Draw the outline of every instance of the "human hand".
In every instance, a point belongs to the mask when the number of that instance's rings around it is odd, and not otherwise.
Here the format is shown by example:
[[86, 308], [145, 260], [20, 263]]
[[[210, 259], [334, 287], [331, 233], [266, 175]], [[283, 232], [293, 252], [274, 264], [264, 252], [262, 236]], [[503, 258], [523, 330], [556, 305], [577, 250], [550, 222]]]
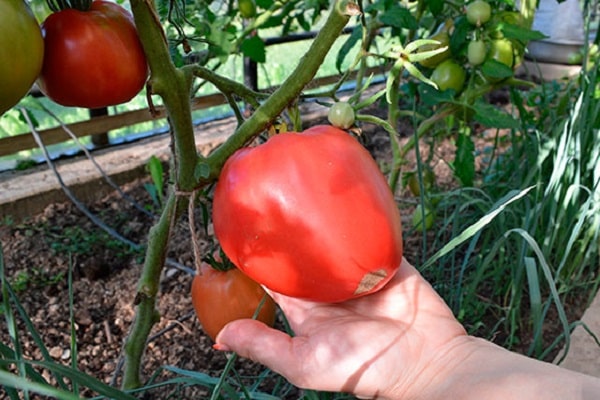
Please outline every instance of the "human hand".
[[234, 351], [240, 355], [257, 361], [286, 377], [289, 381], [299, 387], [330, 391], [350, 392], [360, 397], [395, 398], [410, 398], [444, 371], [437, 370], [442, 360], [467, 337], [466, 333], [445, 303], [412, 265], [404, 259], [396, 276], [381, 290], [369, 295], [338, 304], [316, 303], [271, 293], [284, 312], [294, 332], [294, 337], [253, 320], [238, 320], [227, 325], [217, 336], [215, 348]]

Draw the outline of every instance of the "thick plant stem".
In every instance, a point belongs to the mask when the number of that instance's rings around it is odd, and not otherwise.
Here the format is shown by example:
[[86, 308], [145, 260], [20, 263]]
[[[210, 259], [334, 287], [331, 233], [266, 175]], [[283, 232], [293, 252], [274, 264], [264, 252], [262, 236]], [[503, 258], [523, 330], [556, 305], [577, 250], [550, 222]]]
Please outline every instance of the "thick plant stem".
[[122, 386], [125, 390], [141, 386], [140, 372], [142, 356], [146, 346], [147, 339], [153, 326], [160, 318], [156, 309], [156, 298], [159, 287], [159, 279], [166, 255], [169, 240], [174, 219], [177, 213], [178, 205], [182, 200], [172, 191], [167, 198], [160, 220], [152, 227], [149, 233], [147, 253], [138, 286], [135, 302], [137, 309], [136, 315], [129, 335], [125, 344], [125, 365]]
[[170, 123], [174, 142], [175, 170], [174, 180], [179, 191], [191, 191], [195, 185], [194, 170], [197, 159], [190, 100], [190, 93], [192, 85], [192, 75], [183, 70], [179, 69], [172, 63], [167, 45], [166, 39], [152, 0], [131, 0], [131, 6], [135, 21], [144, 50], [146, 54], [151, 73], [148, 88], [149, 92], [162, 97]]
[[131, 0], [132, 11], [147, 58], [151, 74], [148, 85], [148, 93], [161, 95], [169, 117], [170, 126], [172, 130], [174, 155], [172, 175], [175, 187], [171, 189], [160, 219], [150, 231], [144, 265], [138, 284], [136, 299], [137, 308], [135, 318], [124, 347], [125, 362], [122, 386], [125, 390], [141, 386], [140, 374], [142, 357], [150, 331], [159, 318], [156, 308], [161, 272], [165, 261], [171, 230], [171, 226], [179, 210], [185, 207], [177, 207], [183, 200], [176, 193], [192, 191], [195, 184], [194, 171], [197, 158], [189, 97], [192, 79], [175, 67], [171, 61], [163, 31], [155, 11], [153, 0]]

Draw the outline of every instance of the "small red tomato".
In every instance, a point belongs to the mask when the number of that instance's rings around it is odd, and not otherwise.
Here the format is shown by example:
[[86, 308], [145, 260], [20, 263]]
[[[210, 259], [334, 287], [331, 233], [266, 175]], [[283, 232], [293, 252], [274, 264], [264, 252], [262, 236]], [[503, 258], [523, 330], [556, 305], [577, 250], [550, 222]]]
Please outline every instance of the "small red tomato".
[[147, 79], [148, 68], [144, 52], [131, 14], [119, 5], [105, 0], [97, 0], [92, 2], [90, 11], [81, 11], [74, 9], [65, 9], [49, 15], [42, 25], [42, 33], [44, 37], [45, 53], [42, 71], [38, 81], [39, 87], [44, 94], [61, 105], [91, 108], [98, 108], [127, 102], [140, 92]]
[[295, 297], [324, 302], [339, 302], [377, 291], [391, 279], [400, 265], [402, 257], [402, 235], [399, 211], [385, 178], [369, 153], [350, 134], [331, 126], [315, 126], [301, 133], [289, 132], [274, 136], [264, 144], [251, 148], [240, 149], [226, 162], [215, 189], [213, 211], [214, 230], [223, 250], [234, 264], [250, 277], [276, 292]]
[[245, 275], [237, 268], [221, 271], [214, 268], [207, 263], [201, 263], [200, 270], [194, 277], [192, 282], [191, 293], [192, 302], [197, 316], [206, 334], [213, 340], [224, 326], [228, 323], [235, 320], [253, 317], [263, 298], [265, 299], [256, 319], [272, 327], [275, 321], [276, 305], [260, 285]]

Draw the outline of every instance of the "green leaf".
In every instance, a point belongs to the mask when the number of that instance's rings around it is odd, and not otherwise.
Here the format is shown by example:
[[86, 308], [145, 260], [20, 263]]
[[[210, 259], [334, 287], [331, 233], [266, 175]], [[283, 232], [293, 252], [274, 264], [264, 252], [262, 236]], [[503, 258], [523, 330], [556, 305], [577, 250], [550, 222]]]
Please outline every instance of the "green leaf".
[[491, 78], [498, 79], [504, 79], [513, 76], [513, 70], [505, 64], [501, 62], [497, 61], [493, 59], [488, 59], [482, 64], [481, 69], [484, 75]]
[[472, 186], [475, 174], [475, 164], [474, 151], [475, 147], [470, 135], [463, 133], [459, 133], [457, 140], [457, 148], [454, 163], [454, 173], [460, 180], [464, 186]]
[[341, 72], [343, 63], [349, 53], [359, 41], [362, 37], [362, 27], [363, 26], [359, 25], [354, 28], [352, 32], [342, 46], [338, 52], [336, 59], [336, 69]]
[[503, 34], [505, 38], [512, 39], [516, 39], [524, 43], [533, 40], [540, 40], [548, 37], [539, 31], [533, 30], [513, 24], [503, 23], [499, 26], [499, 29]]
[[380, 16], [380, 21], [385, 24], [397, 28], [414, 29], [418, 29], [418, 24], [416, 20], [409, 10], [406, 8], [398, 5], [394, 5]]
[[441, 92], [432, 86], [428, 85], [419, 85], [418, 90], [421, 102], [427, 106], [434, 106], [442, 103], [453, 102], [454, 100], [454, 96], [453, 91], [445, 91]]
[[518, 129], [520, 125], [518, 120], [509, 114], [490, 104], [482, 102], [478, 102], [473, 105], [475, 112], [474, 119], [478, 122], [485, 126], [503, 129]]
[[472, 25], [467, 21], [466, 17], [462, 16], [457, 18], [454, 25], [454, 29], [450, 37], [450, 42], [449, 44], [452, 54], [459, 54], [461, 50], [466, 44], [470, 39], [468, 38], [471, 34], [472, 29]]
[[442, 257], [469, 239], [486, 226], [510, 204], [515, 201], [523, 197], [535, 187], [531, 186], [520, 191], [514, 190], [510, 192], [496, 203], [489, 212], [467, 228], [457, 236], [452, 239], [430, 258], [425, 262], [421, 268], [423, 270], [431, 266]]
[[444, 0], [426, 0], [425, 2], [433, 15], [438, 15], [442, 13], [444, 4]]
[[264, 63], [266, 60], [266, 49], [265, 44], [259, 36], [254, 36], [244, 40], [241, 45], [241, 50], [244, 55], [254, 61], [258, 63]]
[[274, 3], [274, 1], [272, 0], [256, 0], [256, 3], [258, 7], [265, 9], [269, 9]]

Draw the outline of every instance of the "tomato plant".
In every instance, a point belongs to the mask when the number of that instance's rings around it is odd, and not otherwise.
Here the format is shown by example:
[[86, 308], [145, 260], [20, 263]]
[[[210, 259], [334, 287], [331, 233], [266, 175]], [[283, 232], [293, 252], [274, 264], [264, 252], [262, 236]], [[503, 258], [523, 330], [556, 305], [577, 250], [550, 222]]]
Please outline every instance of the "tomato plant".
[[105, 0], [96, 0], [91, 3], [91, 7], [87, 12], [69, 8], [50, 14], [41, 26], [46, 50], [42, 71], [38, 81], [40, 88], [44, 94], [61, 105], [91, 108], [98, 108], [127, 102], [141, 90], [147, 78], [148, 70], [145, 56], [131, 15], [121, 6]]
[[435, 68], [430, 78], [438, 87], [440, 91], [451, 89], [459, 93], [462, 89], [466, 78], [466, 72], [464, 68], [455, 61], [450, 59], [444, 61]]
[[331, 124], [336, 127], [343, 129], [347, 129], [353, 126], [355, 121], [355, 112], [353, 108], [350, 104], [346, 102], [341, 101], [333, 104], [329, 110], [328, 115], [328, 119]]
[[329, 126], [315, 126], [301, 133], [288, 132], [276, 135], [260, 146], [239, 150], [226, 161], [216, 186], [213, 205], [213, 219], [215, 234], [225, 253], [235, 265], [256, 281], [275, 291], [291, 296], [323, 302], [338, 302], [370, 293], [379, 289], [392, 277], [400, 264], [402, 256], [402, 236], [399, 212], [387, 182], [370, 154], [351, 136], [342, 130]]
[[226, 324], [237, 319], [252, 318], [260, 305], [260, 308], [256, 319], [270, 326], [274, 325], [276, 308], [275, 303], [260, 285], [245, 275], [238, 269], [234, 267], [226, 270], [219, 270], [202, 261], [198, 272], [193, 279], [191, 289], [191, 295], [193, 307], [205, 333], [213, 340]]
[[43, 40], [38, 23], [24, 0], [1, 0], [0, 5], [0, 61], [0, 109], [0, 115], [15, 105], [28, 92], [41, 70], [44, 50]]

